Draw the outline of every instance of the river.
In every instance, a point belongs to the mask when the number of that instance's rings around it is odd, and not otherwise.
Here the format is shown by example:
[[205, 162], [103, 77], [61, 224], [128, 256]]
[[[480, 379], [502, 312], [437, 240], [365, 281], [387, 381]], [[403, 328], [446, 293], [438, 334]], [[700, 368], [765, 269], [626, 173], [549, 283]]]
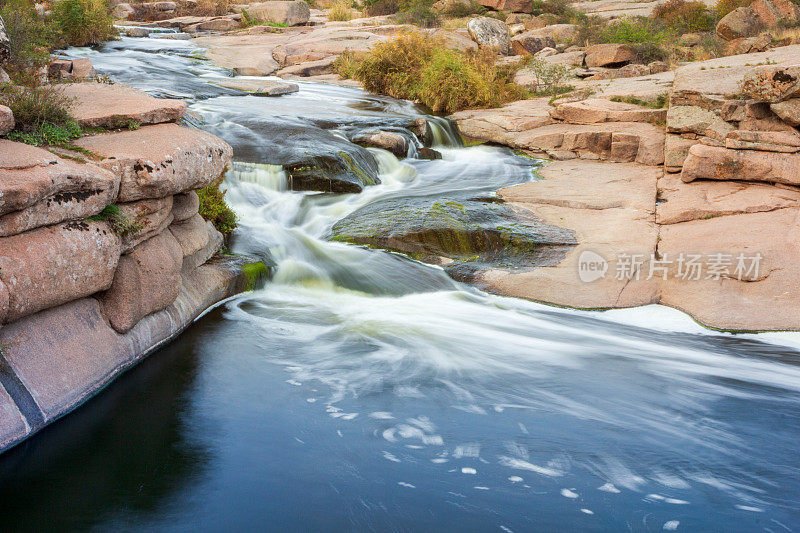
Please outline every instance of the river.
[[347, 215], [375, 201], [435, 197], [455, 191], [482, 197], [501, 187], [536, 179], [536, 162], [497, 147], [463, 147], [441, 122], [431, 119], [442, 160], [398, 159], [383, 150], [369, 149], [382, 182], [354, 195], [293, 191], [273, 154], [293, 147], [285, 128], [315, 132], [307, 150], [346, 142], [346, 129], [383, 124], [397, 126], [424, 115], [408, 102], [369, 95], [357, 89], [301, 81], [298, 93], [274, 99], [245, 96], [212, 83], [229, 74], [209, 64], [189, 41], [124, 38], [99, 50], [71, 49], [67, 55], [90, 57], [98, 71], [157, 95], [187, 98], [194, 121], [233, 145], [235, 164], [226, 177], [227, 197], [241, 223], [231, 242], [232, 251], [260, 256], [274, 267], [272, 278], [261, 289], [235, 297], [206, 314], [174, 342], [125, 375], [92, 401], [0, 458], [0, 526], [3, 530], [316, 531], [792, 531], [800, 528], [800, 341], [791, 334], [731, 335], [705, 330], [677, 311], [657, 306], [601, 313], [566, 310], [487, 294], [452, 279], [444, 270], [395, 253], [329, 241], [331, 226]]

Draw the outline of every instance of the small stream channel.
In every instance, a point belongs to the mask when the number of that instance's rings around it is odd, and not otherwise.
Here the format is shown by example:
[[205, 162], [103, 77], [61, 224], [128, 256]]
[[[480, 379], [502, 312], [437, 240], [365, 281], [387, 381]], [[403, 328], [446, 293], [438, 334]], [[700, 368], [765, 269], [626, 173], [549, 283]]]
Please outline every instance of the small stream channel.
[[[339, 221], [376, 205], [407, 206], [429, 202], [486, 200], [498, 188], [535, 179], [536, 162], [496, 147], [463, 147], [443, 122], [430, 119], [441, 160], [398, 159], [384, 150], [359, 148], [348, 141], [352, 133], [382, 126], [411, 134], [406, 126], [425, 116], [412, 104], [337, 86], [300, 81], [300, 92], [274, 99], [249, 96], [213, 84], [228, 73], [209, 64], [189, 41], [125, 38], [97, 50], [73, 49], [67, 55], [90, 57], [98, 71], [157, 95], [188, 99], [195, 122], [233, 145], [235, 163], [226, 178], [227, 198], [241, 219], [231, 250], [260, 256], [272, 265], [272, 276], [262, 289], [239, 296], [205, 315], [168, 347], [153, 355], [85, 406], [0, 458], [0, 528], [7, 530], [311, 531], [792, 531], [800, 529], [800, 354], [798, 337], [787, 335], [734, 336], [706, 331], [677, 311], [658, 307], [600, 313], [569, 311], [487, 294], [454, 280], [445, 270], [396, 253], [331, 241], [332, 229]], [[380, 182], [352, 195], [294, 191], [283, 165], [297, 157], [345, 151], [365, 168], [373, 165]]]

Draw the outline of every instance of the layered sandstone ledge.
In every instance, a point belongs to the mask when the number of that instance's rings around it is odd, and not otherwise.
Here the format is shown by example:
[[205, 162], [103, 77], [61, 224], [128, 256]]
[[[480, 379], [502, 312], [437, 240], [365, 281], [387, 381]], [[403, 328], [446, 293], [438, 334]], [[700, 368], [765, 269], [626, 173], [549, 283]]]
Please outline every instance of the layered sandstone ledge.
[[199, 201], [196, 191], [220, 177], [232, 157], [232, 147], [208, 133], [174, 124], [187, 109], [184, 102], [156, 99], [126, 86], [79, 82], [66, 88], [79, 101], [72, 113], [81, 124], [114, 128], [129, 120], [143, 126], [139, 129], [108, 132], [82, 138], [75, 143], [85, 151], [78, 153], [45, 150], [0, 138], [0, 451], [15, 444], [81, 404], [127, 369], [183, 331], [203, 310], [243, 288], [242, 260], [214, 258], [223, 243], [222, 235], [198, 214]]
[[[612, 96], [628, 95], [644, 99], [664, 86], [663, 75], [594, 82], [590, 98], [578, 101], [525, 100], [497, 109], [459, 112], [452, 117], [466, 136], [518, 148], [534, 156], [554, 159], [540, 170], [541, 180], [499, 191], [500, 198], [542, 221], [574, 231], [579, 244], [557, 265], [515, 270], [495, 270], [483, 273], [479, 281], [491, 292], [576, 308], [605, 309], [659, 303], [680, 309], [708, 327], [734, 331], [800, 330], [800, 270], [798, 234], [800, 215], [800, 45], [760, 53], [726, 57], [680, 67], [669, 82], [669, 107], [659, 110], [611, 101]], [[580, 275], [581, 265], [597, 257], [607, 264], [606, 275], [590, 281]], [[703, 269], [698, 280], [686, 275], [686, 259], [699, 256]], [[747, 270], [759, 255], [757, 272], [737, 271], [741, 257]]]

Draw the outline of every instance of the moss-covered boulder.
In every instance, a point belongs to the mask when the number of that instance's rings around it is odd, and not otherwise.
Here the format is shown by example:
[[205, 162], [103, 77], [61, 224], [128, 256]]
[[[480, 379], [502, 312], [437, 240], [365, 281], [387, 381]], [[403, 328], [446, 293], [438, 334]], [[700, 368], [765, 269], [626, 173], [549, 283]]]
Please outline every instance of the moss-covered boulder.
[[336, 223], [332, 229], [332, 239], [341, 241], [387, 249], [404, 253], [421, 260], [444, 265], [453, 276], [461, 278], [468, 277], [471, 272], [497, 266], [509, 268], [521, 268], [554, 264], [561, 260], [569, 249], [577, 243], [573, 232], [537, 220], [532, 214], [517, 212], [506, 205], [490, 199], [458, 199], [403, 198], [383, 200], [363, 207]]

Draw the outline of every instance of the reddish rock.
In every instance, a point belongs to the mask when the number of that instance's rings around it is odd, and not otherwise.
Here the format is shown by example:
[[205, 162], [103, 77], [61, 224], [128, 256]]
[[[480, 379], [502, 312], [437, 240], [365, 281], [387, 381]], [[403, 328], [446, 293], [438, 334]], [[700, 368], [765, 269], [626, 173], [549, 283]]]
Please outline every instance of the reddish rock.
[[518, 55], [533, 55], [547, 48], [555, 49], [556, 44], [553, 38], [549, 36], [539, 36], [530, 32], [526, 32], [511, 38], [511, 43], [514, 53]]
[[81, 126], [90, 127], [124, 128], [133, 123], [140, 125], [178, 121], [184, 114], [188, 105], [181, 100], [155, 98], [143, 92], [123, 84], [90, 83], [82, 83], [66, 84], [63, 89], [65, 96], [72, 99], [74, 103], [70, 111], [71, 115]]
[[39, 229], [14, 236], [0, 238], [0, 278], [9, 291], [9, 308], [5, 321], [10, 322], [24, 316], [105, 290], [110, 286], [121, 251], [120, 241], [107, 222], [81, 222], [66, 223]]
[[263, 21], [268, 21], [292, 26], [304, 24], [310, 19], [310, 11], [307, 3], [299, 0], [272, 1], [257, 3], [252, 3], [246, 6], [247, 12], [253, 19]]
[[173, 195], [158, 199], [147, 199], [129, 203], [120, 203], [118, 206], [123, 217], [135, 226], [136, 230], [122, 236], [122, 254], [127, 253], [140, 243], [164, 231], [172, 223]]
[[789, 25], [794, 22], [800, 19], [800, 6], [789, 0], [756, 0], [749, 6], [764, 26], [771, 28], [781, 23]]
[[791, 126], [797, 127], [800, 126], [800, 98], [793, 98], [788, 100], [787, 100], [770, 105], [770, 109], [782, 120]]
[[9, 132], [14, 129], [15, 123], [14, 117], [11, 109], [4, 105], [0, 105], [0, 136], [6, 135]]
[[758, 67], [747, 72], [742, 81], [741, 90], [743, 95], [756, 100], [772, 103], [776, 103], [800, 96], [800, 66], [792, 66], [772, 65]]
[[632, 61], [636, 58], [636, 52], [632, 45], [611, 43], [613, 44], [600, 44], [591, 46], [586, 49], [585, 63], [587, 67], [620, 67]]
[[172, 124], [162, 124], [145, 127], [137, 130], [102, 134], [79, 139], [74, 143], [106, 158], [100, 164], [114, 172], [121, 179], [119, 200], [125, 202], [148, 198], [159, 198], [189, 190], [203, 188], [219, 176], [232, 157], [232, 149], [227, 143], [209, 133]]
[[513, 55], [511, 47], [510, 33], [507, 25], [503, 21], [488, 17], [475, 17], [470, 19], [467, 25], [467, 29], [471, 38], [482, 48], [493, 48], [498, 50], [501, 54], [508, 55]]
[[149, 314], [166, 308], [176, 299], [180, 291], [183, 256], [180, 245], [170, 232], [163, 232], [139, 244], [129, 254], [121, 256], [111, 286], [99, 299], [103, 312], [114, 329], [122, 333], [127, 332], [143, 318]]
[[765, 28], [752, 8], [748, 6], [746, 7], [740, 7], [732, 11], [725, 16], [717, 23], [716, 30], [717, 35], [722, 39], [727, 41], [754, 36], [761, 32]]
[[174, 222], [181, 222], [189, 219], [198, 213], [199, 205], [199, 197], [195, 191], [188, 191], [190, 192], [177, 194], [173, 198], [173, 206], [172, 213]]
[[207, 261], [219, 250], [223, 241], [222, 236], [213, 226], [210, 222], [206, 222], [200, 215], [196, 215], [180, 223], [174, 223], [168, 228], [180, 244], [183, 252], [183, 272], [190, 272]]
[[[116, 198], [120, 181], [113, 173], [91, 164], [82, 164], [59, 158], [44, 150], [23, 144], [0, 140], [0, 237], [13, 235], [42, 226], [72, 220], [80, 220], [100, 212]], [[27, 161], [30, 167], [20, 167]]]
[[731, 150], [724, 148], [696, 144], [690, 148], [688, 156], [684, 164], [681, 176], [684, 182], [688, 182], [699, 179], [754, 181], [800, 185], [800, 154], [779, 154], [749, 150]]
[[614, 102], [600, 98], [590, 98], [576, 102], [569, 102], [558, 105], [550, 113], [553, 118], [575, 124], [589, 124], [607, 122], [656, 122], [665, 120], [667, 109], [653, 109], [621, 102]]

